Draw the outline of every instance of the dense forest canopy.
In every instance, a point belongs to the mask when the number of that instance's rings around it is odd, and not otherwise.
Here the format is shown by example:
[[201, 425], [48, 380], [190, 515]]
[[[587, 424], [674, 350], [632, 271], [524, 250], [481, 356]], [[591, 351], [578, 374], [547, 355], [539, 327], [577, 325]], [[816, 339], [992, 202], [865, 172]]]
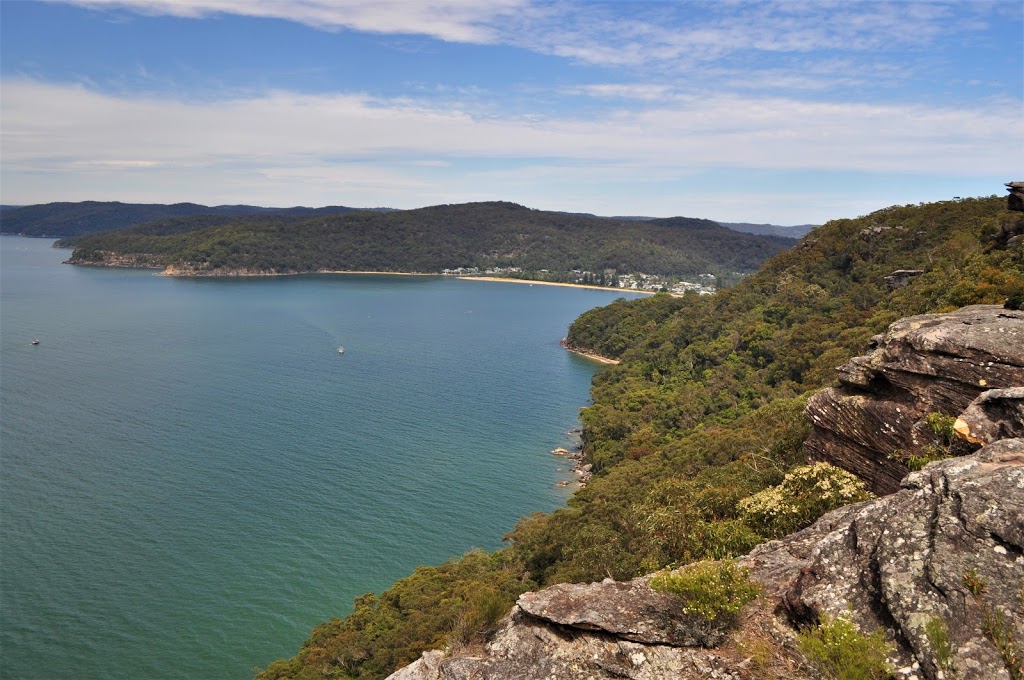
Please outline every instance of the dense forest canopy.
[[[570, 328], [569, 341], [623, 361], [595, 376], [592, 405], [583, 411], [585, 451], [597, 469], [592, 483], [575, 493], [564, 509], [523, 519], [506, 538], [510, 546], [493, 554], [473, 552], [438, 567], [422, 567], [381, 594], [357, 598], [353, 615], [319, 625], [295, 657], [273, 663], [257, 678], [380, 678], [416, 658], [423, 650], [480, 640], [522, 592], [559, 582], [630, 578], [665, 566], [741, 554], [780, 531], [743, 511], [741, 501], [781, 481], [786, 472], [803, 463], [802, 444], [810, 429], [802, 413], [808, 395], [834, 381], [834, 367], [865, 351], [872, 336], [900, 317], [980, 303], [1019, 305], [1024, 301], [1024, 250], [1015, 236], [1024, 233], [1024, 214], [1006, 211], [1004, 198], [992, 197], [888, 208], [860, 218], [831, 221], [805, 237], [798, 246], [769, 260], [757, 274], [710, 298], [659, 296], [615, 303], [583, 314]], [[838, 503], [828, 498], [812, 498], [800, 528]], [[898, 269], [922, 269], [905, 287], [893, 289], [884, 278]]]
[[325, 271], [384, 271], [433, 273], [460, 268], [518, 268], [528, 272], [584, 270], [595, 272], [644, 273], [673, 276], [754, 271], [765, 259], [794, 245], [792, 239], [736, 233], [708, 220], [679, 217], [646, 221], [625, 221], [535, 210], [511, 203], [487, 202], [388, 212], [366, 212], [283, 219], [265, 215], [230, 218], [224, 216], [170, 220], [75, 239], [71, 263], [102, 264], [126, 258], [150, 266], [170, 266], [186, 274], [259, 273], [295, 273]]
[[245, 205], [225, 205], [213, 207], [190, 203], [166, 204], [135, 204], [116, 202], [85, 201], [81, 202], [61, 202], [23, 206], [4, 206], [0, 212], [0, 233], [17, 234], [35, 237], [66, 238], [116, 229], [127, 228], [148, 222], [170, 218], [185, 218], [203, 216], [238, 217], [242, 216], [273, 215], [279, 217], [296, 217], [348, 213], [358, 209], [342, 206], [330, 206], [319, 208], [296, 207], [288, 208], [268, 208]]

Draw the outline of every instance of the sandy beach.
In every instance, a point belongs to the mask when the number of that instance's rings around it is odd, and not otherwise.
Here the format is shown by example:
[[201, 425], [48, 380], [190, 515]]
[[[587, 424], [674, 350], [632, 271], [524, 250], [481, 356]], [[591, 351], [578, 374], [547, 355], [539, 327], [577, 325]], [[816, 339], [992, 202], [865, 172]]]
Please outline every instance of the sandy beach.
[[592, 289], [596, 290], [655, 295], [654, 291], [613, 288], [614, 287], [555, 282], [540, 281], [524, 279], [483, 276], [459, 276], [454, 277], [461, 280], [482, 281], [512, 283], [536, 285], [551, 286]]
[[582, 357], [604, 364], [615, 365], [621, 363], [620, 360], [611, 359], [603, 356], [573, 349], [566, 347], [567, 350]]

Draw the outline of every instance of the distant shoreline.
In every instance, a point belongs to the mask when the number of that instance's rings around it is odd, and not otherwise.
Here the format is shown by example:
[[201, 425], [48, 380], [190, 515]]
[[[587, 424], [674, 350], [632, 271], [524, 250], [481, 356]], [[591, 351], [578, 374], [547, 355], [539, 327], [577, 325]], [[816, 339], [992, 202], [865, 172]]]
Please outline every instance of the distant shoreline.
[[603, 291], [654, 295], [657, 291], [651, 291], [591, 285], [560, 282], [552, 282], [526, 279], [494, 277], [488, 276], [458, 276], [454, 278], [461, 280], [482, 281], [540, 285], [590, 289]]
[[[183, 270], [170, 265], [148, 265], [140, 263], [80, 261], [74, 262], [68, 260], [63, 263], [76, 266], [136, 269], [152, 269], [159, 270], [153, 275], [174, 278], [252, 278], [311, 275], [365, 275], [452, 278], [460, 280], [523, 284], [577, 288], [623, 293], [646, 295], [656, 295], [658, 291], [537, 280], [486, 276], [455, 276], [439, 273], [408, 272], [361, 270], [322, 270], [295, 272], [257, 271], [243, 269], [221, 270]], [[680, 294], [669, 293], [675, 297]]]
[[407, 272], [379, 271], [373, 271], [361, 270], [355, 271], [333, 270], [320, 270], [312, 273], [319, 274], [341, 274], [364, 275], [380, 275], [411, 276], [440, 277], [443, 274], [433, 273]]

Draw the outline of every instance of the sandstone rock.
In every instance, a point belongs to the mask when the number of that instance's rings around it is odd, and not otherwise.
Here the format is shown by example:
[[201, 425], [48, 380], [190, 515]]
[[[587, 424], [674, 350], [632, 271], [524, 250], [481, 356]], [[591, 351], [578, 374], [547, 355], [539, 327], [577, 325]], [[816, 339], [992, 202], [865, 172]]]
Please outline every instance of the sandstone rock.
[[1024, 182], [1015, 181], [1017, 182], [1010, 182], [1005, 184], [1009, 193], [1008, 198], [1008, 209], [1012, 211], [1024, 211]]
[[983, 393], [969, 405], [956, 421], [955, 428], [958, 433], [967, 440], [980, 444], [991, 443], [1001, 439], [1017, 437], [1024, 437], [1024, 386], [1014, 388], [991, 390]]
[[994, 305], [976, 305], [949, 313], [908, 317], [893, 324], [884, 335], [872, 341], [876, 347], [872, 353], [852, 360], [838, 369], [841, 386], [817, 393], [809, 402], [806, 413], [815, 428], [805, 446], [809, 459], [830, 462], [862, 477], [876, 494], [891, 493], [898, 488], [899, 480], [909, 471], [901, 461], [918, 454], [930, 443], [921, 437], [920, 421], [932, 411], [955, 417], [983, 392], [993, 388], [1006, 388], [1024, 385], [1024, 312], [1006, 310]]
[[651, 590], [646, 577], [627, 582], [616, 582], [609, 579], [602, 583], [584, 584], [559, 584], [539, 592], [527, 593], [519, 598], [518, 605], [525, 613], [537, 619], [582, 630], [607, 632], [621, 639], [650, 644], [664, 644], [674, 646], [716, 646], [725, 636], [725, 630], [715, 626], [698, 616], [686, 615], [678, 598]]
[[[942, 620], [955, 653], [954, 678], [1011, 678], [1001, 657], [980, 625], [986, 610], [1003, 612], [1017, 640], [1024, 639], [1024, 477], [1024, 438], [999, 441], [971, 456], [935, 462], [904, 480], [905, 489], [888, 497], [838, 510], [799, 534], [755, 548], [744, 560], [756, 579], [768, 582], [780, 595], [780, 607], [796, 625], [814, 622], [821, 614], [850, 616], [863, 630], [886, 629], [897, 646], [896, 659], [902, 667], [918, 661], [925, 677], [936, 678], [940, 668], [925, 628], [932, 619]], [[964, 581], [969, 572], [988, 584], [980, 602], [973, 597]]]
[[921, 275], [923, 270], [916, 269], [914, 270], [897, 270], [888, 276], [883, 278], [890, 290], [894, 290], [905, 287], [909, 284], [911, 278]]
[[635, 680], [695, 679], [745, 680], [749, 677], [712, 652], [654, 644], [644, 644], [621, 639], [604, 633], [561, 627], [535, 619], [516, 607], [484, 648], [475, 652], [459, 653], [440, 659], [437, 652], [428, 652], [419, 660], [390, 676], [389, 680], [591, 680], [597, 678], [627, 678]]

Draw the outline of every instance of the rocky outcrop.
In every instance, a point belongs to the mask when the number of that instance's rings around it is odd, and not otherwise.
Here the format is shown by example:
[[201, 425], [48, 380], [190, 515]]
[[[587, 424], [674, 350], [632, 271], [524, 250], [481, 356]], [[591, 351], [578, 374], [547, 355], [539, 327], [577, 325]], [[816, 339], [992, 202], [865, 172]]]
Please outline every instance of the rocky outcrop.
[[804, 447], [810, 460], [823, 460], [853, 472], [866, 481], [875, 494], [891, 493], [899, 488], [899, 481], [909, 471], [904, 462], [914, 456], [922, 456], [933, 439], [923, 421], [930, 412], [956, 417], [986, 390], [1024, 385], [1024, 313], [992, 305], [976, 305], [945, 314], [912, 316], [894, 323], [884, 335], [875, 337], [873, 353], [855, 358], [838, 369], [840, 386], [817, 393], [810, 401], [806, 412], [815, 429]]
[[1007, 198], [1008, 209], [1012, 211], [1024, 211], [1024, 182], [1017, 181], [1006, 183], [1005, 185], [1009, 194]]
[[391, 675], [389, 680], [591, 680], [595, 678], [626, 678], [634, 680], [653, 680], [701, 678], [721, 680], [746, 680], [753, 677], [730, 660], [707, 650], [679, 648], [633, 642], [602, 633], [564, 628], [533, 618], [516, 607], [483, 650], [446, 655], [443, 651], [426, 652], [419, 660]]
[[648, 585], [648, 576], [628, 582], [616, 582], [611, 579], [592, 584], [559, 584], [540, 592], [526, 593], [519, 598], [518, 606], [524, 613], [537, 619], [582, 630], [606, 632], [619, 639], [648, 644], [678, 647], [717, 646], [725, 637], [727, 631], [720, 625], [713, 625], [701, 617], [687, 614], [678, 598], [654, 591]]
[[[823, 518], [816, 525], [783, 541], [760, 546], [745, 559], [754, 572], [778, 590], [781, 609], [794, 625], [813, 622], [823, 614], [850, 616], [862, 630], [886, 629], [896, 645], [895, 663], [907, 669], [917, 664], [924, 678], [938, 678], [943, 664], [927, 627], [942, 627], [955, 657], [943, 675], [961, 678], [1011, 678], [1005, 659], [984, 630], [985, 617], [1002, 616], [1018, 646], [1024, 635], [1024, 439], [1014, 439], [994, 443], [972, 456], [943, 460], [907, 477], [900, 492], [878, 500], [841, 509]], [[972, 594], [968, 578], [986, 584], [979, 598]]]
[[[751, 639], [772, 645], [773, 663], [785, 666], [787, 678], [816, 677], [793, 643], [796, 628], [833, 616], [849, 616], [863, 632], [884, 629], [892, 645], [890, 660], [899, 678], [1010, 680], [1005, 649], [1001, 651], [985, 629], [995, 617], [1004, 622], [1014, 645], [1024, 638], [1024, 438], [993, 443], [972, 456], [943, 460], [907, 477], [902, 490], [887, 497], [842, 508], [821, 518], [815, 525], [782, 540], [765, 543], [740, 560], [763, 589], [762, 597], [748, 608], [737, 631], [708, 638], [671, 597], [650, 590], [646, 577], [623, 583], [611, 581], [585, 585], [560, 585], [524, 596], [483, 647], [426, 653], [421, 659], [391, 676], [392, 680], [591, 678], [714, 678], [743, 680], [777, 674], [774, 669], [755, 663], [749, 652]], [[944, 631], [952, 656], [941, 655], [928, 629]], [[716, 650], [701, 646], [722, 643]]]
[[925, 270], [915, 269], [913, 270], [897, 270], [888, 276], [884, 277], [884, 281], [891, 291], [908, 286], [911, 279], [924, 273]]
[[954, 427], [957, 433], [963, 438], [974, 443], [981, 444], [992, 443], [1001, 439], [1024, 437], [1024, 386], [1014, 388], [990, 390], [981, 394], [960, 416], [956, 421]]

